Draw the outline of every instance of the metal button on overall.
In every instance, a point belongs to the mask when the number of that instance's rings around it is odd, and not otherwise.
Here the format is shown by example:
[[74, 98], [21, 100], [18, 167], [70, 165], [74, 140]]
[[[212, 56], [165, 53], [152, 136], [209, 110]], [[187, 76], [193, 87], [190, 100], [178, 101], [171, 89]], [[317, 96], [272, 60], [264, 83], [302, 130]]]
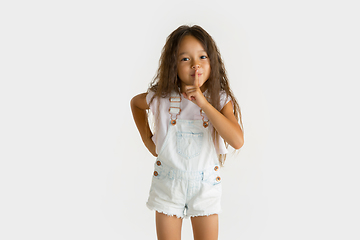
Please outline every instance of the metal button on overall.
[[156, 171], [154, 171], [154, 176], [158, 176], [158, 172]]
[[157, 166], [160, 166], [162, 164], [160, 163], [162, 162], [158, 161], [156, 162]]

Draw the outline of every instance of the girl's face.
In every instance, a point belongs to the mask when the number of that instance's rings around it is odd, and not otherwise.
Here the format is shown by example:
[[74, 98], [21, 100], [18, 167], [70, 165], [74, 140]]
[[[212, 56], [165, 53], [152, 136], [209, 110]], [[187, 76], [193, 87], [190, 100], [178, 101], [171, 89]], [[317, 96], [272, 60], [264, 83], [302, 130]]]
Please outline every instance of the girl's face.
[[210, 60], [200, 41], [190, 35], [186, 35], [182, 40], [179, 47], [178, 51], [177, 68], [177, 74], [181, 81], [181, 91], [184, 92], [183, 90], [185, 85], [194, 85], [195, 75], [195, 70], [199, 69], [198, 70], [199, 82], [199, 87], [203, 93], [205, 89], [204, 83], [209, 79], [211, 69], [210, 66]]

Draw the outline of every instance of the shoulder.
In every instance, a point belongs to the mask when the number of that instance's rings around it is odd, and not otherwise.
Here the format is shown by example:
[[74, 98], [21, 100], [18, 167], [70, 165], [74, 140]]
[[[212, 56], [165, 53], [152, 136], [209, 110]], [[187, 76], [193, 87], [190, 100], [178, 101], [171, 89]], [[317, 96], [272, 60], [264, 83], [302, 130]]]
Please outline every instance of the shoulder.
[[155, 92], [150, 90], [147, 93], [146, 98], [146, 102], [149, 107], [153, 113], [156, 113], [157, 111], [161, 111], [169, 108], [170, 102], [169, 100], [170, 96], [160, 97], [162, 96], [156, 96]]
[[155, 94], [156, 93], [150, 90], [147, 92], [146, 98], [146, 102], [148, 103], [149, 106], [151, 100]]
[[[170, 97], [177, 97], [182, 96], [178, 93], [174, 91], [170, 93], [163, 94], [157, 94], [158, 96], [155, 96], [156, 93], [154, 91], [150, 90], [148, 90], [146, 98], [147, 103], [149, 104], [153, 102], [154, 101], [158, 102], [159, 101], [160, 103], [165, 102], [169, 102]], [[160, 96], [158, 95], [162, 95]]]
[[231, 97], [227, 94], [225, 90], [221, 90], [220, 95], [220, 104], [221, 110], [230, 100], [231, 102]]

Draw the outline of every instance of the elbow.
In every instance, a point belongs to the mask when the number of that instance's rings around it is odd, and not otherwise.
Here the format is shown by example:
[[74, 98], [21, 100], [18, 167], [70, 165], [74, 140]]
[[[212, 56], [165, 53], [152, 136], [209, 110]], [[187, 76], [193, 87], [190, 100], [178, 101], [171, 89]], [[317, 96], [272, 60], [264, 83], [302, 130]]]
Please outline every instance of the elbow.
[[239, 140], [235, 142], [232, 146], [235, 150], [239, 150], [244, 144], [244, 142], [243, 138], [239, 138]]
[[130, 101], [130, 107], [132, 108], [134, 106], [135, 100], [134, 101], [135, 97], [133, 97]]
[[137, 96], [133, 97], [130, 101], [130, 107], [133, 112], [134, 110], [134, 109], [138, 108], [137, 103]]
[[235, 145], [232, 147], [236, 150], [239, 150], [243, 145], [243, 143]]

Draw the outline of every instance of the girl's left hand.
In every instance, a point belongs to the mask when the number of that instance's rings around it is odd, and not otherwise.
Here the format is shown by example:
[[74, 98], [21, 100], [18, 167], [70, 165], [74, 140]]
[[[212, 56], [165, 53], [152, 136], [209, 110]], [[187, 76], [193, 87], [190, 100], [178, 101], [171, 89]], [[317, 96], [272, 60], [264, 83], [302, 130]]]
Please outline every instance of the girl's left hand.
[[195, 71], [195, 75], [194, 84], [192, 85], [185, 85], [183, 94], [184, 98], [185, 98], [191, 101], [196, 104], [201, 108], [206, 104], [208, 103], [208, 102], [204, 96], [200, 88], [201, 87], [199, 81], [198, 70]]

